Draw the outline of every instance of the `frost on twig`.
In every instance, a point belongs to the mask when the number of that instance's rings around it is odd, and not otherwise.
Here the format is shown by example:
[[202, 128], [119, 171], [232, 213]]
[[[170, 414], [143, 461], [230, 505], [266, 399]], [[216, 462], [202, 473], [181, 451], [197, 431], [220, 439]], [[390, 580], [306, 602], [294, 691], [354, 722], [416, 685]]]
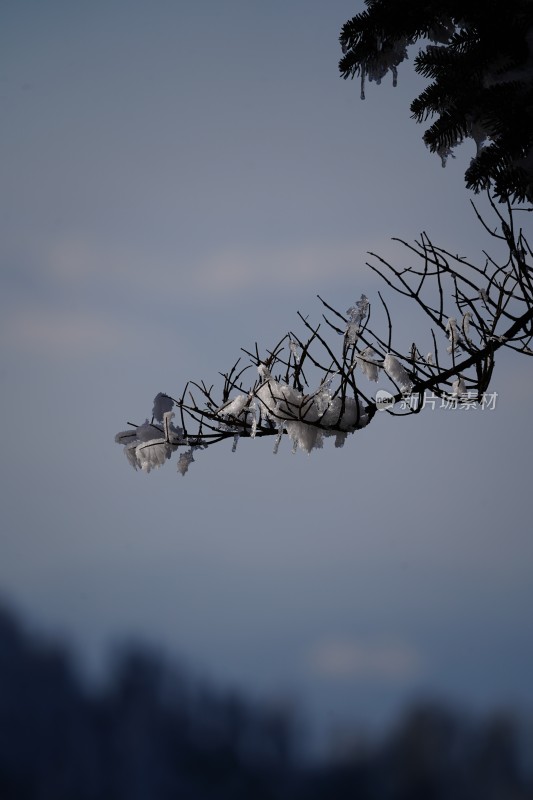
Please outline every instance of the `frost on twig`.
[[357, 358], [357, 362], [360, 367], [363, 374], [371, 381], [376, 382], [378, 381], [380, 365], [379, 360], [379, 355], [369, 346], [364, 349]]
[[389, 376], [399, 387], [402, 392], [406, 393], [411, 391], [413, 387], [413, 381], [411, 380], [407, 371], [398, 358], [388, 352], [384, 359], [383, 366], [386, 372]]
[[[419, 266], [399, 267], [376, 255], [368, 264], [392, 290], [411, 301], [430, 323], [424, 342], [413, 342], [407, 351], [395, 342], [392, 316], [382, 295], [372, 302], [363, 293], [344, 314], [321, 298], [322, 322], [313, 325], [307, 316], [298, 314], [302, 330], [285, 334], [274, 347], [261, 352], [257, 343], [252, 350], [242, 350], [248, 361], [242, 365], [240, 358], [223, 376], [218, 390], [202, 381], [187, 383], [180, 396], [158, 393], [154, 400], [151, 418], [116, 435], [116, 441], [123, 445], [129, 464], [145, 473], [161, 466], [178, 450], [178, 471], [184, 476], [195, 459], [193, 454], [229, 439], [234, 453], [240, 440], [273, 437], [275, 454], [285, 436], [291, 441], [293, 451], [313, 452], [333, 437], [335, 447], [342, 447], [347, 438], [370, 426], [378, 407], [372, 390], [377, 383], [395, 403], [410, 393], [419, 397], [426, 391], [443, 398], [467, 396], [480, 404], [492, 378], [496, 350], [505, 347], [532, 356], [533, 320], [533, 272], [528, 262], [531, 251], [522, 231], [516, 227], [512, 208], [508, 206], [506, 215], [493, 205], [501, 233], [482, 223], [487, 231], [507, 252], [501, 262], [486, 256], [481, 267], [434, 245], [425, 233], [413, 245], [399, 240]], [[402, 404], [402, 415], [420, 412], [420, 406]], [[391, 403], [388, 413], [398, 414]]]
[[[116, 442], [124, 445], [125, 452], [129, 462], [135, 468], [149, 473], [153, 468], [161, 466], [183, 442], [183, 431], [172, 424], [172, 420], [175, 415], [172, 411], [166, 411], [161, 414], [162, 426], [154, 422], [154, 416], [151, 423], [147, 420], [141, 425], [131, 430], [118, 433], [115, 438]], [[162, 395], [158, 395], [153, 403], [156, 409], [157, 401]]]

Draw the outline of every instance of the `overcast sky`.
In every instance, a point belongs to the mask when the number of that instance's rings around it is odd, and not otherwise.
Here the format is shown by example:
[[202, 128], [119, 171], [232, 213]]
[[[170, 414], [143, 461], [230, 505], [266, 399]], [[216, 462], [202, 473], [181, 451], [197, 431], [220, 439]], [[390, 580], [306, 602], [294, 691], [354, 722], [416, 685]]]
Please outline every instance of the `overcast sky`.
[[[475, 256], [490, 244], [472, 215], [462, 173], [473, 151], [467, 144], [445, 170], [425, 148], [407, 107], [423, 84], [403, 64], [397, 88], [370, 85], [362, 103], [357, 83], [338, 78], [338, 35], [343, 22], [363, 7], [358, 0], [272, 2], [143, 0], [47, 0], [6, 0], [0, 29], [1, 181], [0, 362], [2, 433], [0, 529], [0, 593], [38, 629], [68, 636], [87, 669], [94, 670], [115, 642], [134, 637], [153, 644], [220, 682], [269, 698], [293, 697], [322, 731], [346, 723], [381, 726], [414, 698], [431, 693], [480, 710], [508, 703], [533, 710], [533, 690], [530, 363], [511, 354], [499, 356], [493, 387], [498, 393], [496, 410], [461, 413], [438, 409], [403, 421], [380, 415], [341, 449], [292, 455], [288, 441], [274, 457], [271, 441], [242, 442], [234, 456], [229, 442], [200, 455], [184, 479], [171, 463], [148, 476], [133, 472], [113, 438], [128, 420], [143, 422], [159, 390], [177, 396], [188, 378], [216, 382], [246, 346], [270, 347], [288, 330], [297, 328], [297, 310], [319, 320], [318, 292], [343, 312], [365, 291], [372, 302], [381, 286], [365, 264], [368, 249], [399, 259], [406, 257], [390, 237], [414, 238], [422, 229], [452, 251]], [[430, 334], [388, 294], [403, 345]]]

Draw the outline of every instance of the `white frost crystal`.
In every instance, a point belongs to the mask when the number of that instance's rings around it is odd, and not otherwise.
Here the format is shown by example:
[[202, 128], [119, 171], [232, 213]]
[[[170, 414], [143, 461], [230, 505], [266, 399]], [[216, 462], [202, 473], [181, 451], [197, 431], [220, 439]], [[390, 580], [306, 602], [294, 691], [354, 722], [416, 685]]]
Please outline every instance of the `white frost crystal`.
[[446, 330], [451, 345], [447, 349], [448, 353], [452, 353], [456, 351], [459, 345], [459, 333], [457, 327], [457, 321], [455, 317], [449, 318], [446, 326]]
[[465, 381], [462, 377], [460, 377], [454, 381], [452, 385], [452, 397], [457, 397], [465, 395], [467, 393]]
[[385, 357], [383, 366], [386, 372], [389, 376], [399, 387], [404, 392], [408, 392], [413, 388], [413, 384], [409, 377], [408, 373], [398, 359], [389, 352]]
[[[305, 395], [287, 384], [273, 379], [270, 373], [264, 365], [260, 365], [258, 371], [264, 381], [256, 392], [256, 397], [261, 409], [261, 413], [281, 430], [285, 430], [293, 442], [294, 447], [309, 452], [322, 446], [323, 435], [333, 435], [339, 432], [352, 432], [365, 426], [369, 420], [362, 404], [358, 399], [346, 397], [343, 405], [341, 397], [332, 395], [329, 381], [324, 382], [316, 392]], [[331, 432], [323, 429], [332, 428]]]
[[359, 301], [357, 302], [347, 310], [348, 320], [345, 335], [348, 344], [355, 344], [361, 329], [362, 323], [368, 314], [370, 304], [366, 295], [362, 294]]
[[289, 419], [287, 420], [299, 419], [301, 408], [303, 401], [303, 395], [295, 389], [287, 384], [277, 381], [270, 377], [262, 385], [256, 392], [256, 397], [259, 402], [262, 411], [267, 418], [274, 419]]
[[141, 425], [128, 431], [121, 432], [116, 435], [115, 441], [124, 445], [125, 454], [133, 468], [149, 472], [154, 468], [161, 466], [183, 442], [183, 432], [181, 428], [177, 428], [171, 423], [174, 416], [172, 411], [167, 411], [162, 414], [162, 426], [151, 423], [147, 420]]
[[277, 427], [278, 432], [274, 443], [273, 454], [277, 455], [279, 448], [279, 447], [283, 434], [284, 427], [283, 422], [280, 421]]
[[356, 324], [360, 324], [368, 314], [369, 304], [368, 298], [363, 293], [358, 301], [354, 305], [347, 310], [349, 321]]
[[360, 329], [360, 326], [350, 322], [347, 326], [345, 334], [347, 344], [352, 345], [356, 343]]
[[364, 349], [359, 355], [356, 360], [360, 366], [363, 373], [370, 381], [376, 382], [378, 381], [379, 369], [380, 365], [375, 360], [378, 356], [370, 345]]
[[234, 430], [236, 426], [232, 421], [236, 420], [244, 424], [252, 427], [252, 437], [255, 436], [257, 422], [256, 419], [256, 402], [250, 399], [250, 395], [239, 394], [231, 400], [229, 400], [216, 411], [217, 416], [219, 416], [227, 423], [221, 427], [226, 430]]
[[368, 424], [369, 420], [368, 416], [361, 402], [357, 398], [349, 397], [345, 397], [344, 410], [342, 407], [342, 399], [338, 396], [333, 399], [327, 412], [324, 416], [322, 421], [326, 426], [330, 426], [337, 432], [351, 432], [364, 427]]
[[216, 411], [217, 415], [225, 417], [232, 417], [239, 418], [248, 401], [248, 395], [240, 394], [232, 400], [227, 402]]
[[472, 314], [469, 310], [463, 315], [462, 322], [462, 331], [465, 339], [469, 341], [469, 337], [470, 325], [473, 319]]
[[298, 343], [291, 339], [289, 344], [290, 351], [293, 356], [296, 363], [299, 364], [301, 357], [301, 349]]

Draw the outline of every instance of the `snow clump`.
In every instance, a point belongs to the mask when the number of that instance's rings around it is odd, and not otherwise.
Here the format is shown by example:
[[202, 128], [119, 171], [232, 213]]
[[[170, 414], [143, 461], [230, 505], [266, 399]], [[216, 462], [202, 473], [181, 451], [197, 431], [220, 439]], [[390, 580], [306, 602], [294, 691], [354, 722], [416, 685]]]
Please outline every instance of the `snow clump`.
[[261, 364], [258, 368], [262, 383], [256, 391], [256, 396], [261, 412], [265, 418], [275, 424], [278, 430], [284, 429], [292, 440], [294, 450], [300, 449], [309, 453], [314, 449], [322, 448], [323, 436], [337, 435], [336, 446], [342, 446], [346, 434], [364, 427], [368, 424], [369, 418], [361, 402], [356, 398], [346, 396], [343, 405], [342, 398], [331, 391], [331, 381], [324, 382], [317, 391], [306, 395], [285, 383], [274, 379], [265, 365]]

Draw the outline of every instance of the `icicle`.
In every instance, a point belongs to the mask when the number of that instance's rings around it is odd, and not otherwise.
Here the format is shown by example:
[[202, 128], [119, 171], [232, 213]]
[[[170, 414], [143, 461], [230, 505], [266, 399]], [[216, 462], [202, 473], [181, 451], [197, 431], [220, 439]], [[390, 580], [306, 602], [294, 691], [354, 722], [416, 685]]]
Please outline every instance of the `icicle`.
[[275, 440], [274, 444], [273, 453], [275, 455], [277, 455], [279, 447], [283, 434], [283, 424], [281, 421], [278, 425], [278, 433]]
[[250, 434], [251, 438], [255, 438], [257, 432], [258, 418], [257, 405], [254, 398], [251, 402], [249, 406], [249, 412], [252, 416], [251, 427], [251, 432]]
[[234, 435], [232, 448], [232, 453], [235, 453], [238, 445], [239, 439], [240, 437], [238, 433], [237, 433]]
[[474, 140], [476, 147], [476, 157], [478, 157], [483, 149], [485, 141], [489, 138], [487, 133], [485, 129], [477, 122], [473, 122], [470, 127], [470, 137]]
[[301, 354], [301, 349], [297, 342], [291, 339], [289, 345], [290, 351], [294, 358], [296, 364], [300, 364]]
[[342, 448], [344, 445], [347, 435], [347, 433], [343, 433], [339, 432], [336, 434], [335, 441], [335, 448]]
[[365, 76], [364, 67], [361, 72], [361, 85], [360, 98], [361, 100], [365, 100]]
[[[441, 160], [441, 166], [445, 169], [447, 162], [448, 158], [455, 158], [452, 148], [447, 146], [440, 147], [436, 151]], [[454, 143], [457, 144], [458, 142]]]

